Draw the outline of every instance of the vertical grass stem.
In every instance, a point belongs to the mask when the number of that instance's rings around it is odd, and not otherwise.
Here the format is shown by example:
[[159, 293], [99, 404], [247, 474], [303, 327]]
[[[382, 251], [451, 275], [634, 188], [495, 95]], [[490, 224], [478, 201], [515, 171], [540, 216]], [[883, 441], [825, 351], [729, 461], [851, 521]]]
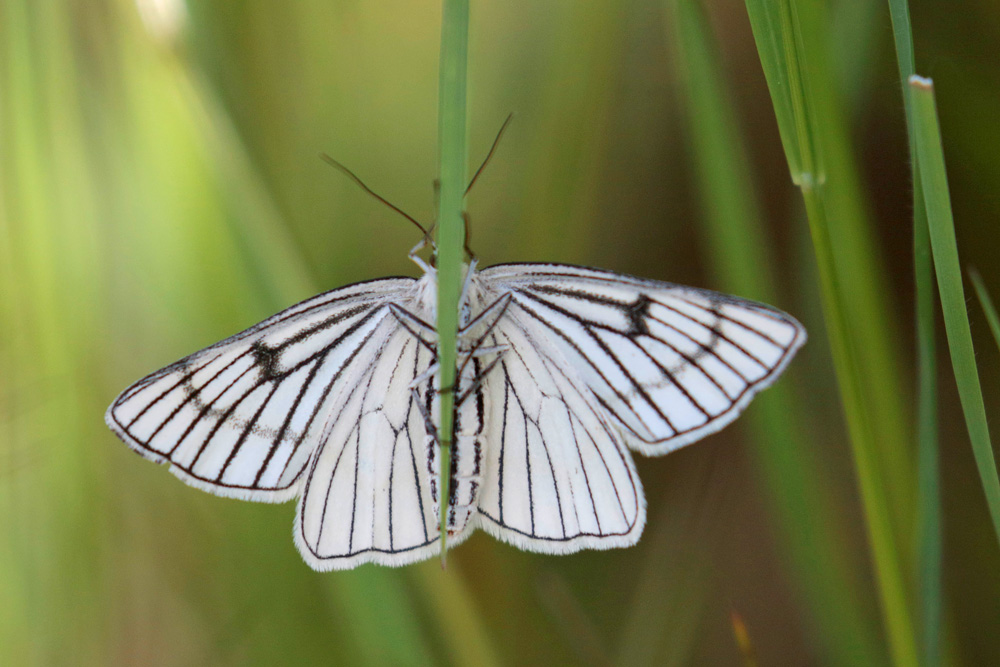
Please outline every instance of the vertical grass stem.
[[[850, 327], [849, 311], [840, 282], [827, 210], [825, 191], [826, 176], [820, 131], [813, 125], [818, 121], [819, 111], [811, 94], [806, 56], [808, 49], [802, 37], [798, 12], [801, 8], [786, 0], [781, 1], [778, 8], [755, 0], [746, 0], [753, 23], [758, 44], [772, 44], [778, 39], [782, 45], [779, 58], [759, 46], [765, 67], [776, 68], [786, 85], [771, 87], [772, 97], [790, 95], [789, 101], [775, 101], [775, 108], [792, 108], [793, 127], [782, 132], [782, 138], [796, 136], [797, 151], [786, 145], [786, 153], [796, 153], [790, 163], [792, 177], [802, 191], [818, 266], [824, 313], [856, 467], [868, 534], [871, 544], [883, 615], [893, 662], [898, 665], [916, 665], [917, 656], [904, 572], [878, 454], [875, 428], [860, 371], [864, 366], [855, 332]], [[773, 70], [769, 75], [769, 84], [776, 76]], [[790, 121], [779, 116], [779, 123]], [[796, 162], [801, 172], [794, 173]]]
[[467, 132], [466, 125], [469, 0], [443, 0], [439, 76], [439, 124], [440, 196], [436, 238], [438, 291], [437, 309], [438, 359], [440, 366], [438, 389], [440, 393], [439, 444], [441, 448], [439, 476], [440, 502], [440, 533], [442, 566], [446, 563], [447, 513], [450, 490], [451, 447], [453, 442], [454, 386], [456, 379], [456, 344], [458, 321], [458, 309], [462, 280], [464, 237], [465, 232], [462, 216], [467, 173]]
[[941, 569], [942, 549], [937, 410], [934, 273], [920, 165], [916, 147], [916, 132], [908, 80], [915, 72], [915, 59], [908, 4], [907, 0], [888, 0], [907, 121], [913, 192], [913, 234], [917, 367], [917, 427], [918, 461], [917, 467], [918, 513], [916, 540], [917, 596], [919, 606], [922, 660], [924, 665], [933, 666], [941, 663]]
[[[774, 512], [779, 518], [783, 545], [800, 589], [809, 605], [813, 631], [822, 644], [825, 663], [836, 665], [876, 664], [884, 660], [873, 619], [859, 603], [858, 577], [851, 567], [828, 488], [828, 479], [808, 448], [800, 447], [804, 431], [802, 402], [786, 383], [770, 389], [749, 415], [756, 464], [772, 497]], [[678, 73], [684, 87], [689, 129], [703, 210], [702, 228], [714, 269], [725, 289], [770, 303], [781, 303], [773, 268], [777, 263], [769, 249], [762, 218], [754, 193], [745, 147], [726, 87], [706, 17], [699, 0], [673, 0], [667, 3], [675, 31], [670, 41], [678, 46]]]

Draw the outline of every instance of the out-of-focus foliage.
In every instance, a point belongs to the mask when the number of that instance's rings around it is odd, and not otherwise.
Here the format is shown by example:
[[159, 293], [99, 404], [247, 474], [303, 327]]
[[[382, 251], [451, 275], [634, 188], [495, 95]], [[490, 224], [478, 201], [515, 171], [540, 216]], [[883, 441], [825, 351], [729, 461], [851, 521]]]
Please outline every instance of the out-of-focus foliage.
[[[479, 534], [451, 553], [446, 573], [433, 561], [404, 568], [317, 574], [304, 566], [291, 541], [292, 506], [243, 503], [201, 493], [134, 455], [103, 426], [103, 409], [129, 382], [320, 290], [388, 274], [415, 273], [405, 254], [418, 239], [412, 228], [317, 159], [327, 151], [400, 207], [426, 221], [434, 216], [440, 6], [434, 2], [162, 0], [6, 0], [0, 4], [0, 664], [465, 664], [512, 663], [737, 664], [749, 646], [762, 664], [842, 664], [889, 659], [857, 484], [820, 306], [818, 280], [799, 192], [792, 184], [744, 4], [694, 0], [472, 3], [469, 74], [470, 163], [477, 165], [507, 113], [517, 114], [499, 151], [468, 199], [472, 245], [485, 265], [514, 259], [575, 262], [767, 299], [803, 319], [812, 337], [779, 386], [755, 400], [744, 420], [673, 456], [638, 462], [650, 506], [647, 533], [635, 549], [557, 557], [526, 554]], [[887, 432], [909, 435], [880, 462], [903, 461], [887, 490], [904, 568], [913, 566], [915, 493], [912, 211], [905, 119], [885, 2], [831, 2], [829, 18], [815, 26], [829, 45], [834, 90], [822, 91], [820, 104], [839, 104], [832, 158], [856, 172], [858, 188], [839, 204], [873, 241], [874, 257], [840, 258], [878, 299], [847, 305], [858, 313], [881, 300], [891, 351], [863, 351], [880, 402], [889, 389], [905, 414], [890, 414]], [[999, 5], [962, 1], [911, 6], [918, 71], [934, 76], [961, 261], [979, 268], [987, 292], [1000, 294], [1000, 162]], [[939, 336], [945, 652], [957, 664], [1000, 664], [1000, 558], [963, 422], [941, 328]], [[1000, 408], [999, 352], [978, 309], [970, 309], [987, 416]], [[698, 21], [704, 33], [683, 40], [677, 21]], [[741, 618], [747, 646], [733, 639], [733, 617]], [[754, 279], [743, 259], [768, 262]]]

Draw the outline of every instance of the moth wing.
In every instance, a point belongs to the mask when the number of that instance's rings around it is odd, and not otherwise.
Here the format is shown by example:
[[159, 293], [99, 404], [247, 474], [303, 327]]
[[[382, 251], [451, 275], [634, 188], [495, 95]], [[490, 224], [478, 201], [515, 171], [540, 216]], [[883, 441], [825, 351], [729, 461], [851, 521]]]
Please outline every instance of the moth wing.
[[135, 383], [119, 395], [106, 412], [106, 423], [127, 445], [148, 459], [170, 465], [170, 470], [187, 483], [218, 495], [267, 502], [284, 502], [297, 494], [305, 469], [327, 423], [327, 414], [340, 386], [352, 382], [344, 373], [352, 359], [363, 352], [372, 353], [371, 339], [387, 319], [394, 319], [386, 304], [410, 299], [414, 280], [401, 278], [366, 282], [325, 293], [299, 303], [245, 331], [191, 355]]
[[630, 447], [649, 455], [659, 455], [682, 447], [722, 428], [736, 418], [755, 395], [774, 382], [806, 339], [805, 329], [791, 316], [770, 306], [701, 289], [630, 277], [605, 271], [555, 264], [517, 264], [492, 267], [482, 272], [482, 281], [493, 291], [511, 293], [510, 316], [532, 321], [562, 354], [597, 401], [622, 430]]
[[548, 332], [532, 319], [526, 319], [508, 310], [492, 330], [489, 344], [505, 348], [497, 365], [485, 376], [483, 388], [487, 410], [483, 484], [478, 503], [481, 527], [487, 532], [522, 549], [548, 553], [567, 553], [586, 548], [604, 549], [631, 545], [638, 540], [646, 518], [642, 487], [623, 439], [562, 355], [549, 341]]

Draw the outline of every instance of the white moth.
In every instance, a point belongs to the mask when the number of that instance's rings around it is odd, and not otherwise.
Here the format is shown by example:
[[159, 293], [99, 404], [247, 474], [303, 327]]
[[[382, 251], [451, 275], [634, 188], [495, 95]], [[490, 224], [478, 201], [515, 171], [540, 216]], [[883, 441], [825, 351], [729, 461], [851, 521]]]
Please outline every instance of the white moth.
[[[468, 265], [461, 302], [453, 455], [447, 513], [448, 547], [459, 544], [477, 528], [525, 550], [556, 554], [633, 545], [645, 523], [645, 501], [629, 450], [656, 457], [693, 442], [731, 423], [757, 392], [774, 382], [807, 337], [804, 328], [792, 317], [768, 306], [699, 289], [630, 277], [601, 270], [554, 264], [506, 264], [480, 270]], [[388, 278], [351, 285], [308, 299], [234, 336], [183, 359], [143, 379], [124, 391], [105, 413], [108, 426], [143, 457], [165, 464], [186, 483], [217, 495], [263, 502], [298, 500], [293, 539], [307, 563], [316, 570], [347, 569], [368, 562], [397, 566], [432, 557], [439, 550], [438, 407], [436, 349], [436, 271], [420, 261], [422, 278]]]

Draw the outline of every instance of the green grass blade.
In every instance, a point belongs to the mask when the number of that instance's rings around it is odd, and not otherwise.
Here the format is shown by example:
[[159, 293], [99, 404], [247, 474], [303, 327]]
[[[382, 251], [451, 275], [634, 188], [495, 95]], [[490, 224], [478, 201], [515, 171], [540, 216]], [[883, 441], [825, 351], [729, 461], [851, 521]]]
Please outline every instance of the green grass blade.
[[904, 88], [909, 78], [915, 71], [915, 60], [908, 4], [908, 0], [888, 0], [895, 44], [898, 67], [902, 76]]
[[[827, 189], [827, 149], [843, 150], [829, 142], [829, 134], [822, 131], [830, 111], [818, 105], [833, 106], [829, 91], [824, 97], [813, 93], [827, 88], [813, 79], [820, 68], [808, 59], [823, 59], [819, 16], [812, 4], [793, 4], [786, 0], [777, 3], [747, 0], [747, 7], [776, 110], [791, 107], [793, 126], [782, 130], [782, 138], [794, 133], [798, 139], [794, 146], [785, 145], [786, 154], [794, 153], [794, 163], [790, 160], [793, 178], [802, 191], [818, 266], [825, 320], [852, 448], [876, 574], [881, 605], [893, 661], [898, 665], [913, 665], [917, 662], [910, 608], [907, 599], [905, 567], [898, 544], [902, 530], [898, 517], [906, 503], [899, 483], [887, 486], [885, 471], [899, 472], [894, 466], [884, 464], [886, 450], [879, 425], [873, 416], [877, 404], [871, 392], [875, 384], [867, 371], [873, 366], [872, 346], [868, 345], [862, 328], [873, 325], [851, 304], [858, 300], [853, 282], [861, 275], [851, 271], [858, 258], [849, 266], [844, 248], [850, 217], [830, 216], [830, 210], [840, 214], [844, 189], [836, 181], [847, 177], [838, 167], [844, 163], [834, 159], [831, 177], [834, 185]], [[861, 270], [869, 276], [866, 291], [875, 282], [869, 266]], [[788, 117], [776, 113], [779, 124], [789, 124]], [[778, 41], [783, 47], [776, 56], [772, 45]], [[852, 327], [850, 323], [865, 321], [864, 327]], [[786, 81], [786, 85], [772, 85], [772, 81]], [[873, 364], [885, 368], [889, 363]]]
[[978, 298], [986, 316], [990, 329], [999, 348], [1000, 346], [1000, 317], [986, 288], [979, 273], [975, 270], [970, 270], [970, 278], [973, 283]]
[[749, 18], [774, 108], [780, 135], [793, 182], [797, 183], [802, 169], [800, 161], [802, 152], [798, 137], [790, 87], [790, 75], [782, 37], [780, 8], [778, 3], [759, 0], [746, 0]]
[[938, 665], [941, 661], [942, 582], [941, 564], [942, 558], [941, 501], [937, 410], [934, 273], [920, 165], [916, 147], [916, 130], [908, 81], [915, 73], [915, 61], [908, 0], [888, 0], [907, 121], [909, 149], [912, 168], [913, 208], [913, 244], [916, 311], [917, 375], [918, 508], [916, 568], [924, 665]]
[[439, 218], [437, 222], [437, 261], [438, 283], [437, 322], [440, 402], [439, 436], [441, 449], [439, 486], [440, 490], [440, 528], [442, 565], [446, 556], [446, 515], [449, 490], [454, 398], [452, 390], [456, 373], [456, 342], [458, 322], [458, 307], [461, 289], [464, 241], [463, 206], [467, 174], [467, 132], [466, 125], [469, 0], [443, 0], [439, 81], [439, 137], [440, 187]]
[[[864, 406], [879, 417], [871, 425], [874, 436], [872, 458], [883, 480], [893, 529], [900, 544], [911, 543], [914, 472], [907, 394], [899, 361], [898, 333], [892, 319], [891, 285], [878, 252], [873, 223], [862, 193], [862, 181], [851, 148], [852, 138], [830, 55], [836, 47], [830, 34], [830, 21], [822, 3], [806, 2], [792, 5], [803, 33], [801, 48], [809, 57], [798, 65], [804, 68], [798, 79], [807, 81], [805, 92], [811, 99], [805, 135], [819, 158], [811, 181], [821, 184], [829, 219], [835, 222], [827, 230], [843, 294], [850, 295], [842, 304], [849, 322], [865, 324], [849, 328], [855, 359], [864, 378]], [[794, 183], [801, 183], [803, 168], [795, 117], [781, 110], [794, 108], [789, 90], [792, 73], [783, 50], [775, 57], [773, 43], [781, 43], [781, 2], [748, 0], [747, 7]]]
[[[842, 533], [832, 511], [829, 484], [810, 452], [799, 445], [803, 441], [802, 406], [786, 381], [766, 392], [748, 414], [754, 436], [754, 454], [772, 497], [772, 507], [783, 527], [782, 541], [801, 592], [810, 608], [813, 632], [824, 649], [829, 665], [877, 664], [883, 657], [872, 622], [860, 607], [857, 574], [849, 571]], [[767, 246], [763, 217], [755, 200], [746, 153], [715, 54], [707, 22], [698, 0], [676, 0], [669, 2], [675, 30], [673, 36], [680, 52], [678, 76], [683, 84], [705, 223], [702, 227], [711, 252], [707, 254], [725, 289], [770, 303], [780, 303], [773, 268], [777, 264]]]
[[914, 76], [909, 81], [913, 100], [918, 152], [927, 207], [931, 244], [952, 364], [973, 451], [996, 534], [1000, 540], [1000, 486], [987, 423], [966, 306], [939, 125], [932, 80]]

